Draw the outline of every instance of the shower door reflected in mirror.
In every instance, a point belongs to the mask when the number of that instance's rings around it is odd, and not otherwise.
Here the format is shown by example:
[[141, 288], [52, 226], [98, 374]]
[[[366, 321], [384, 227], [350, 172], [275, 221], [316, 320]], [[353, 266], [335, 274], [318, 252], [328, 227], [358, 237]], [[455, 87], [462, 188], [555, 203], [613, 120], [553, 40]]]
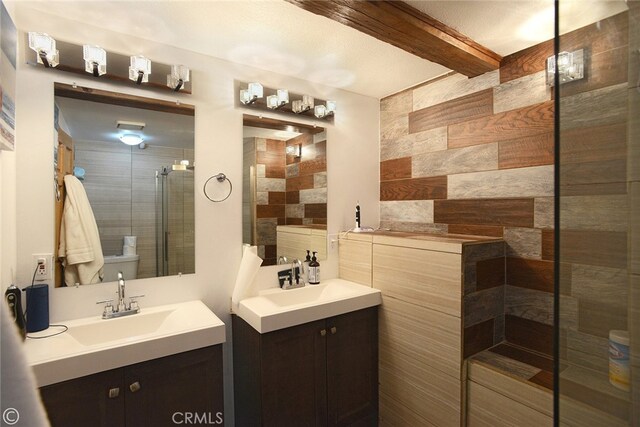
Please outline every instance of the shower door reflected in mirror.
[[[195, 168], [193, 164], [193, 149], [190, 153], [185, 152], [184, 158], [180, 163], [163, 167], [156, 171], [155, 187], [156, 239], [156, 277], [194, 272], [194, 240], [193, 235], [194, 225], [193, 221], [194, 215], [194, 185], [193, 172]], [[184, 250], [178, 250], [182, 246]]]
[[327, 200], [326, 133], [325, 128], [245, 115], [243, 121], [243, 243], [258, 246], [258, 254], [264, 261], [262, 266], [275, 265], [280, 257], [285, 257], [290, 262], [293, 258], [304, 259], [307, 250], [317, 251], [319, 260], [326, 259]]
[[[105, 92], [115, 97], [116, 106], [105, 96], [91, 96], [105, 91], [88, 90], [88, 94], [79, 93], [66, 86], [56, 84], [55, 99], [55, 127], [59, 141], [65, 141], [64, 145], [58, 145], [56, 159], [58, 164], [61, 152], [72, 159], [71, 165], [66, 164], [67, 173], [72, 173], [82, 182], [98, 227], [101, 247], [105, 260], [103, 282], [113, 281], [118, 270], [133, 266], [125, 276], [125, 280], [191, 273], [195, 272], [194, 202], [194, 110], [192, 106]], [[121, 138], [124, 134], [142, 137], [142, 143], [128, 146]], [[56, 286], [62, 286], [62, 274], [56, 271]]]

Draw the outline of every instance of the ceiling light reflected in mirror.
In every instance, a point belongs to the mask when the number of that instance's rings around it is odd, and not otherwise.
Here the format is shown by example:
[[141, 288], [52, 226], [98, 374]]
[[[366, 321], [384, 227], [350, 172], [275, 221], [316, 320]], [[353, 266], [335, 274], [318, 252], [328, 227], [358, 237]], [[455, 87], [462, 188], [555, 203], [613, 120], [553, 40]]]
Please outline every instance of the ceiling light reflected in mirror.
[[124, 144], [133, 146], [142, 143], [144, 140], [140, 135], [136, 134], [132, 134], [128, 133], [130, 134], [124, 134], [120, 136], [119, 137], [119, 138]]

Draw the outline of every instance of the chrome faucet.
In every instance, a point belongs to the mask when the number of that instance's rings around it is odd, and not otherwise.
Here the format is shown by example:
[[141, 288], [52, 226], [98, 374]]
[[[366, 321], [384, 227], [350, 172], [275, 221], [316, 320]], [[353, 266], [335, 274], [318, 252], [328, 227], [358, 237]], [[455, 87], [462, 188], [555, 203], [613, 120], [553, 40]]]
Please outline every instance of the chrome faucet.
[[[282, 288], [285, 289], [291, 289], [303, 287], [305, 286], [305, 282], [302, 275], [303, 269], [302, 262], [298, 259], [293, 259], [291, 266], [291, 272], [289, 278], [289, 283], [286, 283], [286, 280]], [[300, 268], [296, 274], [296, 267]]]
[[125, 281], [122, 272], [118, 272], [117, 276], [118, 280], [118, 302], [117, 306], [118, 308], [118, 312], [124, 311], [125, 309], [125, 305], [124, 301], [125, 295]]
[[125, 316], [139, 313], [140, 309], [136, 299], [145, 296], [143, 295], [138, 295], [129, 297], [129, 304], [125, 304], [125, 281], [122, 272], [118, 272], [117, 277], [118, 281], [117, 290], [118, 301], [115, 310], [113, 306], [113, 299], [98, 301], [97, 304], [106, 304], [102, 316], [103, 319], [107, 319]]

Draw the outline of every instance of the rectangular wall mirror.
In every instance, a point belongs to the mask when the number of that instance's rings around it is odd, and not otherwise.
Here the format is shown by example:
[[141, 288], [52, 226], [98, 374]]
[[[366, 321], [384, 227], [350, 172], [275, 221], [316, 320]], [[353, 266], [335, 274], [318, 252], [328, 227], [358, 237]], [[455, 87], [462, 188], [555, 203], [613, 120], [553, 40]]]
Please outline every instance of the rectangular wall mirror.
[[105, 261], [103, 282], [116, 281], [118, 271], [124, 271], [125, 280], [191, 273], [195, 273], [194, 198], [194, 106], [66, 85], [55, 84], [55, 101], [54, 181], [55, 189], [55, 283], [57, 287], [74, 285], [65, 275], [58, 251], [61, 225], [66, 197], [64, 181], [65, 175], [74, 175], [82, 183], [98, 228], [101, 248]]
[[243, 116], [243, 243], [258, 246], [258, 254], [264, 261], [263, 266], [278, 264], [278, 258], [284, 263], [296, 258], [304, 261], [307, 250], [317, 252], [320, 260], [327, 259], [327, 183], [326, 128], [248, 115]]

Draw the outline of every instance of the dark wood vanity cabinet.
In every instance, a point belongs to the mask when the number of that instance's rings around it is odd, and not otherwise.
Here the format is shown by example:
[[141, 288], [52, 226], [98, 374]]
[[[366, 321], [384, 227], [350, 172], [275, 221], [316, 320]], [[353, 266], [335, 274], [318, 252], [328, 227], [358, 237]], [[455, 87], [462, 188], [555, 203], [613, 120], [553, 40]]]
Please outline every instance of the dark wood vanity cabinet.
[[103, 426], [107, 427], [130, 426], [138, 427], [149, 426], [173, 426], [179, 424], [189, 424], [188, 420], [201, 420], [198, 424], [223, 425], [223, 388], [222, 345], [216, 345], [148, 361], [47, 386], [41, 388], [40, 393], [52, 426]]
[[238, 316], [233, 315], [234, 377], [235, 411], [236, 425], [244, 427], [259, 426], [375, 426], [378, 422], [378, 327], [377, 306], [334, 317], [263, 334], [259, 333]]
[[[125, 409], [123, 395], [124, 373], [123, 369], [116, 369], [54, 384], [40, 388], [40, 394], [50, 422], [53, 427], [62, 426], [85, 426], [118, 427], [125, 426]], [[117, 389], [119, 396], [109, 398], [110, 390]]]

